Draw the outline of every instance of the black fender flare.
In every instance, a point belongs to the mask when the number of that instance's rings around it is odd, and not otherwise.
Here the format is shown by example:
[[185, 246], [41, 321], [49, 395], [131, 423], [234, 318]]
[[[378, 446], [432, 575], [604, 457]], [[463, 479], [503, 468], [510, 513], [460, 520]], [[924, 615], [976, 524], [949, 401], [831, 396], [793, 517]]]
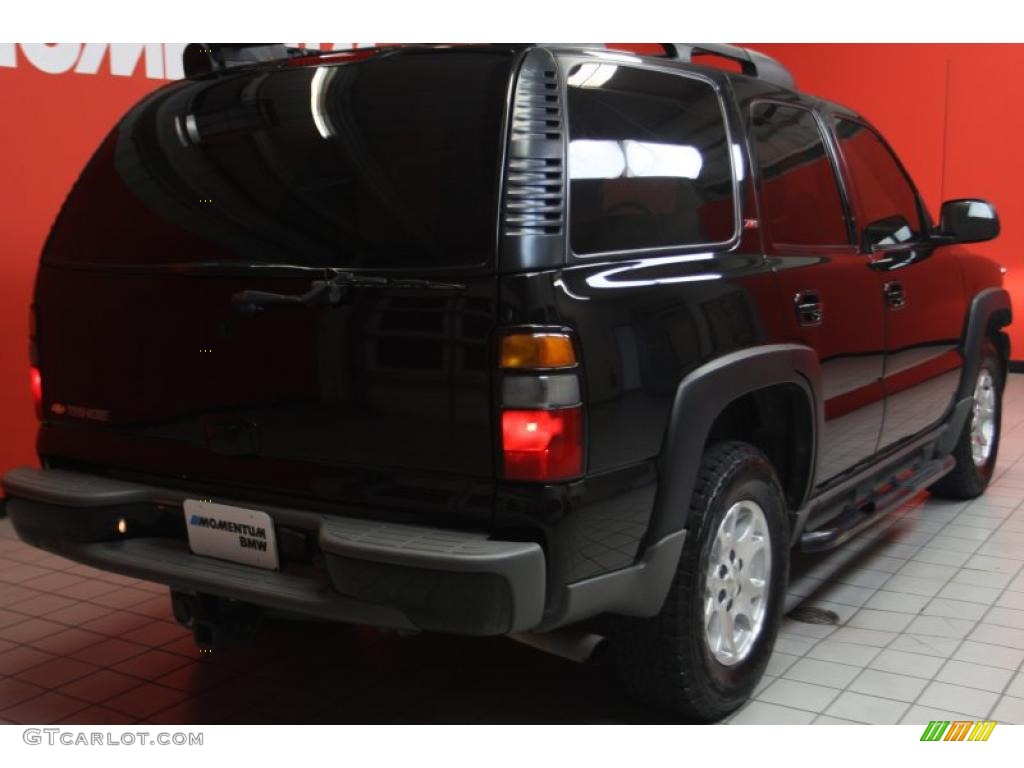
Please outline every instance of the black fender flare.
[[[987, 336], [1010, 324], [1012, 317], [1011, 299], [1007, 291], [999, 287], [990, 287], [979, 292], [972, 298], [966, 317], [959, 350], [963, 359], [960, 381], [949, 414], [946, 419], [946, 429], [935, 446], [935, 455], [942, 456], [952, 452], [970, 414], [973, 401], [974, 386], [981, 360], [981, 353], [984, 340]], [[1008, 371], [1004, 369], [1004, 376]]]
[[708, 436], [717, 417], [738, 398], [764, 388], [782, 384], [794, 384], [804, 392], [811, 408], [812, 439], [811, 462], [801, 504], [815, 484], [818, 444], [824, 420], [822, 376], [817, 353], [811, 348], [802, 344], [782, 343], [743, 349], [722, 356], [692, 371], [679, 385], [670, 414], [658, 466], [659, 481], [650, 524], [645, 539], [646, 546], [687, 528], [691, 498]]
[[1009, 325], [1012, 320], [1012, 309], [1009, 293], [1002, 287], [993, 287], [981, 291], [975, 295], [971, 301], [966, 320], [961, 345], [961, 351], [964, 360], [961, 378], [957, 393], [957, 401], [973, 396], [975, 380], [980, 362], [982, 345], [985, 337], [993, 331]]

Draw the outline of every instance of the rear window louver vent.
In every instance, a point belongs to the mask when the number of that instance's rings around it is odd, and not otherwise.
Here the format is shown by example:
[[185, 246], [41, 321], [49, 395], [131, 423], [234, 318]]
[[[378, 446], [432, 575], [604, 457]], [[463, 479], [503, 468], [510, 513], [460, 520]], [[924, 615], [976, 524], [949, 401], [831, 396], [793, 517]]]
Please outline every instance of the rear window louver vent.
[[565, 219], [564, 114], [557, 68], [550, 55], [542, 51], [532, 51], [525, 61], [519, 75], [513, 103], [503, 216], [504, 231], [507, 236], [562, 235]]

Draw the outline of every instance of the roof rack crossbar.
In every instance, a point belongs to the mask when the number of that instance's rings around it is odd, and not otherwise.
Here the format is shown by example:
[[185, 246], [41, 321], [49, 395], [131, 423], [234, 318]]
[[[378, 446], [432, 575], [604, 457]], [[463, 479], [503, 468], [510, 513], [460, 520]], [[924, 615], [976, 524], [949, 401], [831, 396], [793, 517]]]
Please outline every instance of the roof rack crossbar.
[[668, 56], [682, 61], [691, 62], [694, 55], [707, 54], [723, 57], [739, 63], [743, 73], [789, 89], [795, 89], [795, 81], [791, 72], [777, 60], [754, 50], [737, 46], [722, 44], [662, 43]]

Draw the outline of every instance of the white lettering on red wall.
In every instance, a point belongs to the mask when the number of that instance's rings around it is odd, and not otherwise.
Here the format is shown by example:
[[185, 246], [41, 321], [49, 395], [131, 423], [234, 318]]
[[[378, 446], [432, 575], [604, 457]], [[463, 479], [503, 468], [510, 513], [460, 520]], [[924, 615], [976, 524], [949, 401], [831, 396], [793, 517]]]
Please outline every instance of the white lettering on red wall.
[[[158, 80], [178, 79], [184, 76], [182, 65], [182, 54], [186, 43], [0, 43], [0, 67], [13, 68], [29, 66], [48, 74], [59, 75], [67, 73], [129, 77], [141, 72], [146, 78]], [[321, 48], [345, 48], [364, 47], [368, 44], [329, 44], [302, 44], [306, 47]], [[294, 48], [300, 44], [288, 43]]]
[[140, 73], [147, 78], [158, 80], [183, 78], [181, 56], [186, 44], [166, 43], [54, 43], [0, 43], [0, 67], [32, 67], [44, 73], [56, 75], [71, 73], [90, 75], [100, 74], [127, 77]]

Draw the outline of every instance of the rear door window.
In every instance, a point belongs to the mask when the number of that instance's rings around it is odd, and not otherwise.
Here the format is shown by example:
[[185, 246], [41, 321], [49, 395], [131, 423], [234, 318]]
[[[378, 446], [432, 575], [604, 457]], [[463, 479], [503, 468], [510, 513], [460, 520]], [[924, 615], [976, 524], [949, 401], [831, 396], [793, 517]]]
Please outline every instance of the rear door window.
[[827, 151], [822, 131], [813, 113], [807, 109], [774, 103], [757, 103], [752, 107], [751, 132], [760, 178], [761, 215], [767, 236], [772, 243], [794, 245], [828, 245], [849, 244], [848, 226], [834, 165]]
[[567, 79], [569, 116], [570, 246], [577, 255], [722, 243], [731, 240], [737, 231], [732, 158], [721, 102], [713, 86], [703, 79], [602, 62], [584, 62], [572, 68]]

